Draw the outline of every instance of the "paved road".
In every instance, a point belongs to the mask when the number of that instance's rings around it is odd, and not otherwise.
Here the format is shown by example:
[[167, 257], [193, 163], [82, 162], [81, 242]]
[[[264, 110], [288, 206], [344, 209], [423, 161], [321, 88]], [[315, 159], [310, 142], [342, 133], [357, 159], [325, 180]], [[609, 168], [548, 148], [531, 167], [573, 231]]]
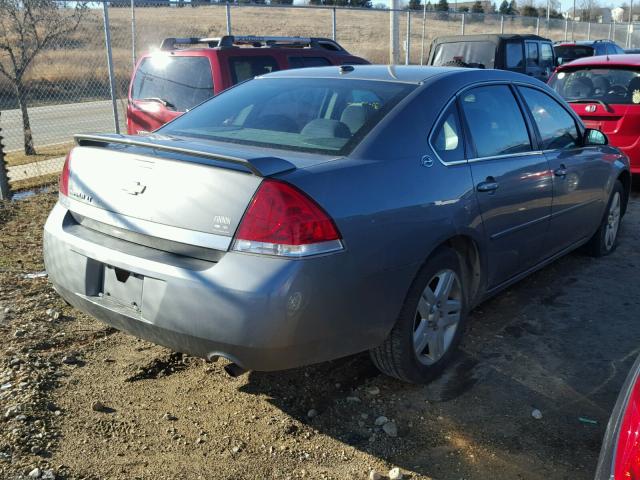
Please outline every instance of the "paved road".
[[[36, 107], [29, 108], [31, 124], [36, 147], [49, 144], [61, 143], [71, 140], [73, 134], [78, 133], [103, 132], [114, 131], [111, 101], [95, 101], [79, 103]], [[16, 110], [3, 110], [0, 119], [0, 126], [2, 127], [6, 151], [18, 150], [23, 147], [22, 122], [20, 111]], [[118, 106], [121, 128], [123, 132], [125, 125], [124, 119], [123, 101], [119, 101]]]

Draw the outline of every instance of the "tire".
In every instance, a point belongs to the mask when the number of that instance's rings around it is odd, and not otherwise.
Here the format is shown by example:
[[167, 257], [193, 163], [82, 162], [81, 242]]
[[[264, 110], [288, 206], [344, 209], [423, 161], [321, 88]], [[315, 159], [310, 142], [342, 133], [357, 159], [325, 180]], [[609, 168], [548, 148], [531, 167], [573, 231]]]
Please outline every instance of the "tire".
[[456, 252], [449, 248], [441, 248], [434, 253], [420, 270], [408, 292], [396, 323], [383, 343], [370, 351], [371, 359], [378, 369], [385, 374], [410, 383], [426, 383], [436, 378], [453, 359], [462, 336], [467, 316], [467, 298], [460, 258]]
[[624, 187], [618, 179], [614, 184], [601, 224], [596, 232], [586, 245], [587, 252], [594, 257], [599, 257], [607, 255], [613, 252], [616, 248], [618, 235], [623, 213]]
[[468, 64], [461, 60], [452, 60], [442, 64], [443, 67], [454, 67], [465, 68], [469, 68]]

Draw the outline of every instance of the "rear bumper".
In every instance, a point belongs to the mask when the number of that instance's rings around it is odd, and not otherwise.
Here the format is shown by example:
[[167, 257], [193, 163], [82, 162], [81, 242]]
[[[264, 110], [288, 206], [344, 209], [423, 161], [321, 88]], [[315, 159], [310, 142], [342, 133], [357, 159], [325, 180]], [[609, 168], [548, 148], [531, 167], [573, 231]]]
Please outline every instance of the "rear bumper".
[[[57, 203], [45, 225], [44, 248], [45, 264], [54, 288], [73, 306], [116, 328], [175, 350], [201, 357], [223, 356], [248, 369], [261, 370], [278, 370], [329, 360], [368, 349], [380, 343], [392, 326], [400, 307], [402, 296], [391, 286], [398, 283], [392, 274], [358, 277], [358, 267], [350, 264], [347, 252], [299, 260], [293, 260], [232, 252], [228, 252], [216, 263], [176, 255], [126, 242], [76, 225], [65, 207]], [[120, 268], [144, 277], [140, 305], [134, 308], [114, 302], [103, 295], [104, 265]]]

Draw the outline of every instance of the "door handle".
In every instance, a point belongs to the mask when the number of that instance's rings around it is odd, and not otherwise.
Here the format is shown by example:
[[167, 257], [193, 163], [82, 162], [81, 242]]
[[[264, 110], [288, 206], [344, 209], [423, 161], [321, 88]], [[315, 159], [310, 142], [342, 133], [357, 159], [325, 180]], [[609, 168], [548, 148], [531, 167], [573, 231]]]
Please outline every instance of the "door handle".
[[566, 177], [567, 173], [568, 173], [567, 170], [566, 166], [563, 164], [561, 164], [560, 167], [555, 170], [554, 173], [555, 176], [563, 178]]
[[488, 177], [485, 181], [478, 184], [476, 188], [477, 192], [493, 192], [498, 189], [499, 185], [492, 177]]

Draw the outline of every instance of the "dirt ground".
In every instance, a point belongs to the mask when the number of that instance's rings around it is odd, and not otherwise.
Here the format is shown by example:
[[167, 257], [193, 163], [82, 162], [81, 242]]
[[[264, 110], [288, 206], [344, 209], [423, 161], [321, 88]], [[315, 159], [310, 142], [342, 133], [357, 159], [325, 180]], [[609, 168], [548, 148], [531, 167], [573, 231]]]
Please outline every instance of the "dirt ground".
[[[365, 354], [325, 364], [278, 373], [250, 373], [234, 380], [226, 375], [221, 364], [208, 364], [117, 332], [63, 304], [43, 277], [25, 278], [25, 274], [41, 272], [41, 227], [57, 195], [46, 192], [0, 207], [0, 479], [40, 478], [85, 479], [367, 479], [372, 468], [385, 475], [393, 467], [399, 467], [406, 479], [591, 479], [608, 417], [627, 372], [640, 349], [640, 297], [637, 291], [640, 275], [640, 192], [636, 190], [622, 229], [619, 249], [607, 258], [593, 259], [574, 252], [479, 307], [472, 314], [459, 359], [440, 379], [427, 386], [406, 385], [379, 375]], [[374, 423], [383, 415], [397, 426], [397, 436], [392, 436]], [[542, 418], [532, 418], [534, 408], [541, 412]]]

